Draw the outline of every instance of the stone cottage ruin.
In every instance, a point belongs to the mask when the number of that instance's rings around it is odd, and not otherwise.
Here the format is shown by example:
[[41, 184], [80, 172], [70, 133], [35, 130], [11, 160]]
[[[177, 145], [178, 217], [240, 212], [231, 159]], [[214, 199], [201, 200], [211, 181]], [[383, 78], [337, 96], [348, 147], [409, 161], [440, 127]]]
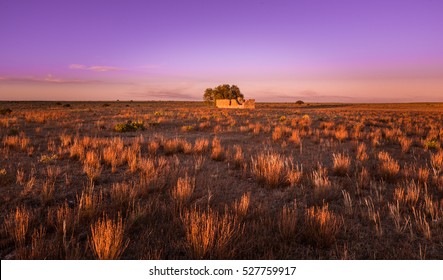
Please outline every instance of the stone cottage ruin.
[[216, 102], [216, 107], [219, 108], [223, 108], [242, 109], [255, 109], [255, 99], [251, 99], [245, 100], [239, 98], [237, 99], [217, 99]]

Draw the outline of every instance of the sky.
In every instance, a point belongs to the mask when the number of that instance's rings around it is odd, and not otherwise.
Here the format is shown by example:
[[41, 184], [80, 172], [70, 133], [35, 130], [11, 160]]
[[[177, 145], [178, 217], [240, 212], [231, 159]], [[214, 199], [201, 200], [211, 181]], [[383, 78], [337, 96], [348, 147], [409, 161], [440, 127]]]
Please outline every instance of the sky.
[[151, 1], [119, 0], [65, 0], [0, 0], [0, 100], [201, 100], [205, 89], [222, 84], [237, 84], [246, 98], [254, 98], [259, 101], [291, 102], [299, 99], [310, 102], [443, 102], [443, 0], [241, 0], [161, 0]]

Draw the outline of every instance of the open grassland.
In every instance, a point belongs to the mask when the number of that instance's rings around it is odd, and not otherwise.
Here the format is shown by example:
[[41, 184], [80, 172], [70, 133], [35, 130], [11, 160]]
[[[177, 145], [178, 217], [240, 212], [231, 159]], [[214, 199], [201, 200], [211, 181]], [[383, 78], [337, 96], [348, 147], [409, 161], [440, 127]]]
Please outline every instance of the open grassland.
[[443, 259], [443, 104], [257, 104], [256, 110], [224, 110], [211, 108], [197, 102], [62, 102], [0, 102], [0, 259], [316, 259]]

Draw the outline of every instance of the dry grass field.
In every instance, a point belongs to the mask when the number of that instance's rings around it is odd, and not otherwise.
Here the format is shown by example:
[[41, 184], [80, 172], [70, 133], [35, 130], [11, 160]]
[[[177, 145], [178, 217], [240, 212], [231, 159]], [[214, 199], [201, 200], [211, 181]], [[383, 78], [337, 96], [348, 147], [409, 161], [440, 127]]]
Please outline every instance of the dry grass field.
[[197, 102], [8, 102], [0, 102], [0, 259], [443, 259], [443, 104], [274, 104], [258, 103], [256, 110], [223, 110], [208, 107]]

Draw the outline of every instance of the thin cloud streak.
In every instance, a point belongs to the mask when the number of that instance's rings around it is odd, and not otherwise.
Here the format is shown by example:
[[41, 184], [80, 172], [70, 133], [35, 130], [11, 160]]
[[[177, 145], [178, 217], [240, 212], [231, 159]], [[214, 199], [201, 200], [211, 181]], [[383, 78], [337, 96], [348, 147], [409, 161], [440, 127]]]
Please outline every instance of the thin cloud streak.
[[98, 65], [88, 66], [81, 64], [72, 64], [67, 68], [75, 70], [86, 70], [96, 72], [102, 72], [119, 71], [123, 71], [127, 69], [111, 66], [102, 66]]
[[50, 73], [45, 77], [0, 77], [0, 83], [12, 83], [35, 84], [103, 84], [104, 82], [99, 80], [95, 80], [73, 79], [65, 79], [57, 78], [53, 77]]

